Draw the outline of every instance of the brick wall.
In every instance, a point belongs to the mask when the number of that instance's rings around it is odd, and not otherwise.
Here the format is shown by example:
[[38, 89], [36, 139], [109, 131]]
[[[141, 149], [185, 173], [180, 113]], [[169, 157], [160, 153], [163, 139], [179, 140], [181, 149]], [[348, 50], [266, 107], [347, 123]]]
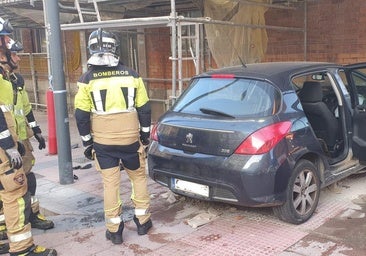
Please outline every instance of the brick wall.
[[[366, 61], [366, 1], [362, 0], [317, 0], [319, 1], [309, 1], [307, 11], [307, 38], [306, 36], [307, 43], [306, 60], [313, 61], [324, 61], [335, 62], [343, 64]], [[268, 30], [269, 43], [265, 61], [288, 60], [304, 60], [304, 33], [300, 32], [271, 30]], [[287, 26], [296, 27], [304, 27], [305, 17], [303, 8], [296, 10], [285, 10], [271, 9], [267, 11], [266, 16], [267, 25]]]
[[[147, 73], [149, 78], [162, 79], [167, 79], [171, 78], [172, 63], [169, 57], [171, 56], [170, 37], [170, 29], [165, 27], [161, 28], [145, 29], [145, 38], [147, 66]], [[157, 81], [156, 82], [152, 81], [153, 82], [149, 82], [149, 87], [159, 89], [167, 89], [167, 86], [171, 85], [171, 82]]]

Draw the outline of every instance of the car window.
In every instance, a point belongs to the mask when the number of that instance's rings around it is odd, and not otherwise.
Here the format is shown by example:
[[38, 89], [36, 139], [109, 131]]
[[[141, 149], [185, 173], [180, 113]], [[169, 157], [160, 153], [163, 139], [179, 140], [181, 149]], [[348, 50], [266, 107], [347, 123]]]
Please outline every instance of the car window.
[[351, 71], [352, 80], [354, 84], [357, 91], [358, 99], [358, 104], [363, 105], [365, 105], [366, 103], [366, 69], [362, 68], [363, 69], [356, 69]]
[[211, 113], [218, 112], [238, 118], [243, 117], [262, 117], [274, 114], [278, 109], [280, 102], [280, 92], [272, 85], [267, 82], [255, 80], [238, 78], [200, 78], [193, 80], [188, 88], [173, 107], [173, 111], [201, 115], [208, 112], [209, 109]]

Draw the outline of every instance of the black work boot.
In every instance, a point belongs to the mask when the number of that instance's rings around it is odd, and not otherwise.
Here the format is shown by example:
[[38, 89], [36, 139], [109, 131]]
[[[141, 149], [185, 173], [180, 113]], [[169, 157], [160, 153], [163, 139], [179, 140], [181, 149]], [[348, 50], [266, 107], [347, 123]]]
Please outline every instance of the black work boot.
[[107, 240], [112, 240], [110, 241], [114, 244], [122, 244], [123, 241], [122, 234], [124, 227], [124, 222], [121, 222], [117, 231], [118, 232], [112, 232], [108, 230], [106, 230], [106, 236]]
[[9, 252], [9, 243], [2, 243], [1, 241], [0, 246], [0, 254], [5, 254]]
[[45, 216], [44, 216], [38, 212], [39, 213], [32, 213], [30, 217], [30, 221], [31, 225], [32, 228], [36, 228], [38, 229], [45, 230], [49, 229], [54, 228], [54, 223], [51, 221], [46, 219]]
[[32, 256], [57, 256], [57, 252], [55, 249], [51, 249], [45, 248], [41, 246], [37, 245], [33, 245], [30, 249], [26, 249], [28, 250], [22, 252], [18, 252], [10, 253], [10, 256], [17, 256], [21, 255]]
[[135, 215], [133, 219], [137, 227], [137, 231], [138, 235], [143, 235], [147, 234], [148, 230], [152, 227], [152, 222], [150, 218], [146, 223], [142, 224], [141, 225], [137, 217]]

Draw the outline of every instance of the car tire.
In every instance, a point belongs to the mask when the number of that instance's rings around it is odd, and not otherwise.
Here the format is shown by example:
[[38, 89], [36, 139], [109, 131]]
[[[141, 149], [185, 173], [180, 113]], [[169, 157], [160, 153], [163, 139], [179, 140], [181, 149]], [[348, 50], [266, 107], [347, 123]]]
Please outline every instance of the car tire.
[[313, 214], [317, 207], [321, 189], [319, 175], [317, 170], [313, 163], [307, 160], [301, 159], [296, 165], [293, 173], [289, 181], [286, 193], [286, 200], [284, 204], [273, 208], [273, 211], [276, 216], [283, 221], [295, 224], [300, 224], [306, 222]]

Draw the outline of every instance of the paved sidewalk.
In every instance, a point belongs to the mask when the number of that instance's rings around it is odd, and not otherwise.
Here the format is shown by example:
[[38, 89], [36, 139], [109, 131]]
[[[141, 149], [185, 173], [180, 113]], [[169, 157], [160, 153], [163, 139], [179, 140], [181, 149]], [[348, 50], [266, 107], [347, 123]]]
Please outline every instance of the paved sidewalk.
[[[178, 197], [176, 203], [168, 200], [169, 193], [167, 189], [149, 179], [149, 190], [152, 196], [151, 207], [153, 226], [148, 235], [142, 236], [137, 235], [135, 224], [131, 220], [133, 216], [133, 209], [130, 199], [130, 184], [126, 174], [121, 172], [121, 195], [123, 202], [123, 218], [125, 222], [125, 229], [123, 233], [124, 244], [120, 245], [114, 245], [105, 239], [105, 230], [103, 212], [103, 188], [99, 174], [94, 168], [94, 164], [83, 157], [83, 151], [76, 128], [74, 119], [70, 116], [70, 131], [73, 165], [83, 167], [90, 163], [92, 167], [88, 169], [75, 169], [74, 173], [78, 178], [73, 184], [65, 185], [59, 185], [58, 155], [48, 155], [47, 150], [39, 151], [35, 140], [33, 139], [36, 158], [36, 164], [34, 168], [38, 182], [37, 193], [43, 211], [47, 217], [55, 222], [55, 229], [44, 231], [33, 229], [33, 235], [37, 244], [57, 249], [59, 255], [85, 256], [90, 255], [102, 256], [125, 255], [172, 255], [176, 256], [201, 255], [219, 256], [228, 255], [280, 255], [285, 256], [314, 255], [366, 255], [361, 244], [348, 244], [335, 235], [321, 236], [324, 241], [315, 241], [314, 234], [325, 233], [321, 228], [335, 217], [347, 219], [353, 214], [352, 209], [358, 209], [352, 201], [344, 198], [331, 191], [326, 191], [322, 193], [317, 212], [309, 221], [304, 224], [296, 226], [285, 223], [274, 217], [270, 209], [237, 208], [232, 206], [205, 202]], [[197, 228], [193, 228], [186, 222], [201, 213], [213, 213], [216, 217], [206, 224]], [[35, 112], [35, 116], [40, 124], [44, 134], [47, 139], [47, 115], [43, 112]], [[366, 178], [361, 176], [356, 185], [360, 188], [362, 194], [366, 194], [363, 184]], [[337, 200], [326, 200], [329, 194]], [[346, 194], [348, 189], [341, 187]]]

